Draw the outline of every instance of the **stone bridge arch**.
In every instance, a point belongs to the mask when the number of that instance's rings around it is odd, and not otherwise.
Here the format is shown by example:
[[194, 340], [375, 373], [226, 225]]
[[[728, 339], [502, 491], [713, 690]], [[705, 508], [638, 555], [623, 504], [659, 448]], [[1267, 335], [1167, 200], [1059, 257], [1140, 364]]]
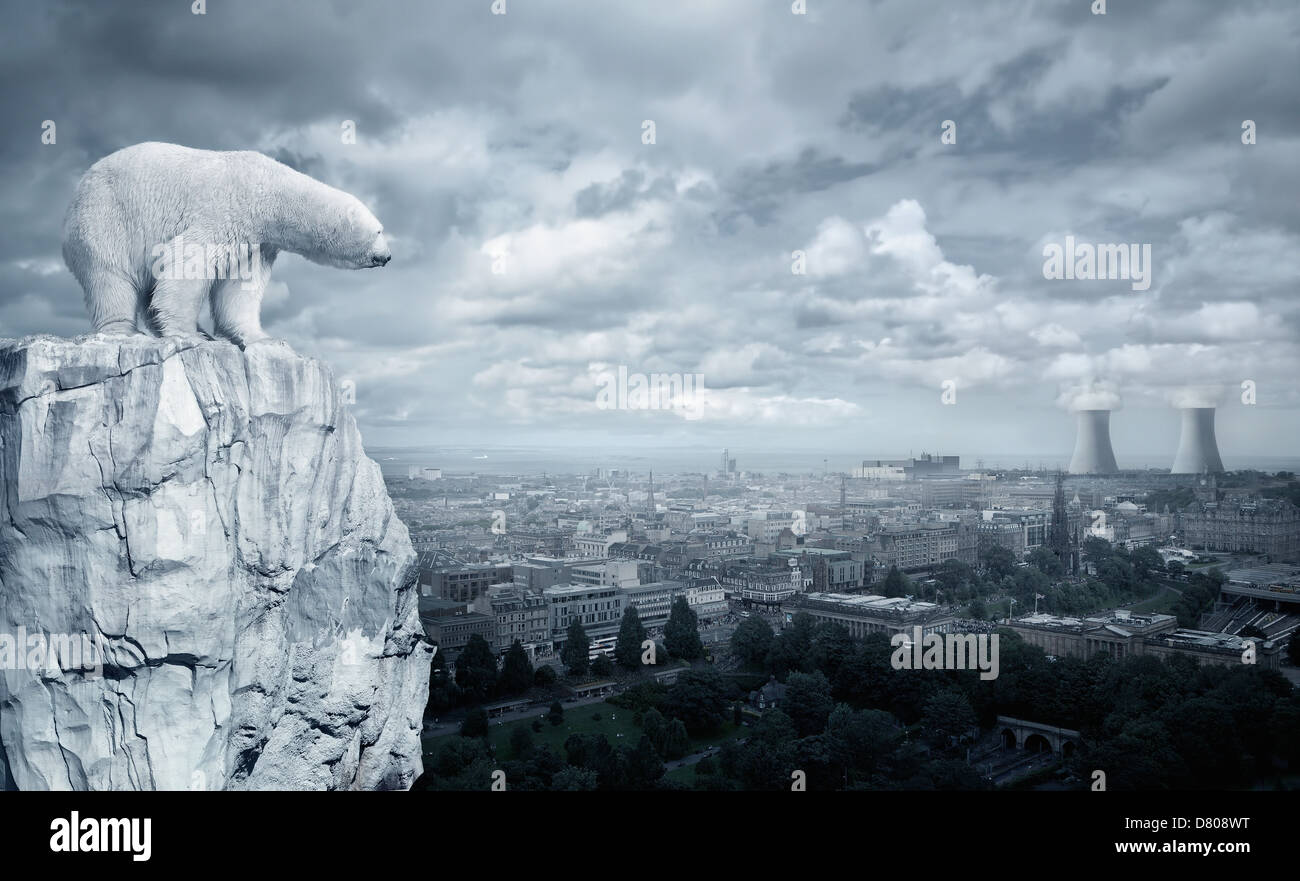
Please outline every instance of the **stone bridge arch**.
[[1054, 726], [999, 715], [997, 719], [997, 728], [1003, 748], [1048, 752], [1067, 758], [1073, 754], [1080, 744], [1079, 732]]

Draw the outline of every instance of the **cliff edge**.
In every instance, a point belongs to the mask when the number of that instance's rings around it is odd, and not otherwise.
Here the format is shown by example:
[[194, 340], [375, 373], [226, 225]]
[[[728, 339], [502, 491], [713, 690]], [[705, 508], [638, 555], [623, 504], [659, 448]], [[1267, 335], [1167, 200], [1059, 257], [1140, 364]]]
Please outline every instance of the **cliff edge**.
[[365, 456], [357, 427], [328, 368], [277, 343], [256, 343], [245, 352], [228, 343], [92, 336], [73, 340], [40, 336], [0, 341], [0, 776], [6, 788], [26, 790], [267, 789], [406, 789], [421, 772], [420, 729], [432, 649], [422, 640], [408, 531], [394, 514], [378, 465]]

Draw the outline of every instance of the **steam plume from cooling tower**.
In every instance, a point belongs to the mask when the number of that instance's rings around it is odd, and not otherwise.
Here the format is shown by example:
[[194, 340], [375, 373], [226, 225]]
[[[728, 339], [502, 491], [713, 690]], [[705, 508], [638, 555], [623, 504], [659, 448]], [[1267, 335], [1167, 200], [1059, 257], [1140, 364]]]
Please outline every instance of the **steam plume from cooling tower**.
[[1088, 410], [1119, 410], [1122, 406], [1122, 401], [1117, 384], [1104, 380], [1089, 380], [1062, 388], [1057, 400], [1057, 404], [1073, 412]]

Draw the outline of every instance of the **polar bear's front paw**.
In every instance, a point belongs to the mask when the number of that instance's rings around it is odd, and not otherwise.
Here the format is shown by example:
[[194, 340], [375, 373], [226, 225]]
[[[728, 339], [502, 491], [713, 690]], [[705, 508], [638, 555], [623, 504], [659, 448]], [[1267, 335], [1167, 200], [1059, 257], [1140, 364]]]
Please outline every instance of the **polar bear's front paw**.
[[185, 348], [201, 345], [211, 340], [208, 336], [196, 330], [197, 331], [177, 332], [167, 333], [163, 335], [165, 339]]
[[140, 330], [133, 321], [113, 321], [105, 324], [94, 331], [97, 334], [108, 336], [146, 336], [147, 334]]

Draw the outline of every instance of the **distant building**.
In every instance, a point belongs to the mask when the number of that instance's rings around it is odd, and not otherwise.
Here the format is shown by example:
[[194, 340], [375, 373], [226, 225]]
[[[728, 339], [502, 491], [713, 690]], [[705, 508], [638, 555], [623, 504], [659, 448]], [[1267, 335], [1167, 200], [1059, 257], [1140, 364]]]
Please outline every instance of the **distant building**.
[[761, 711], [779, 707], [785, 700], [787, 686], [777, 681], [772, 675], [768, 682], [756, 690], [750, 693], [749, 700], [754, 707]]
[[521, 527], [508, 531], [506, 541], [509, 549], [512, 553], [541, 554], [562, 558], [571, 546], [573, 532], [549, 527]]
[[1242, 500], [1202, 502], [1191, 504], [1182, 511], [1181, 523], [1187, 546], [1216, 552], [1265, 554], [1279, 559], [1289, 559], [1300, 553], [1300, 509], [1285, 499], [1248, 498]]
[[512, 578], [512, 568], [510, 564], [494, 563], [447, 563], [445, 555], [434, 552], [422, 552], [417, 555], [419, 593], [423, 596], [469, 604], [485, 593], [494, 585], [510, 582]]
[[961, 474], [959, 456], [934, 456], [924, 453], [919, 458], [896, 460], [863, 460], [860, 468], [854, 470], [853, 476], [859, 478], [899, 481], [922, 480], [937, 477], [955, 477]]
[[567, 584], [548, 588], [542, 592], [548, 605], [552, 640], [559, 646], [567, 639], [567, 629], [574, 619], [581, 622], [589, 638], [597, 638], [615, 635], [618, 630], [625, 601], [625, 594], [621, 589], [611, 586]]
[[723, 585], [717, 577], [708, 577], [690, 583], [685, 592], [688, 604], [702, 622], [726, 614], [729, 609]]
[[531, 557], [521, 562], [512, 563], [512, 573], [514, 581], [533, 591], [541, 591], [559, 584], [568, 583], [572, 566], [583, 561], [574, 559], [566, 560], [562, 558], [546, 557]]
[[848, 551], [822, 548], [805, 545], [797, 548], [776, 551], [774, 556], [785, 560], [796, 559], [804, 571], [811, 590], [823, 592], [840, 592], [857, 590], [863, 587], [865, 566]]
[[471, 611], [466, 603], [439, 599], [421, 595], [418, 599], [418, 615], [427, 638], [438, 646], [440, 652], [448, 662], [453, 664], [474, 634], [482, 636], [490, 644], [496, 639], [496, 621], [492, 616]]
[[662, 627], [668, 620], [673, 602], [677, 596], [686, 592], [686, 586], [683, 582], [673, 581], [663, 581], [640, 585], [622, 587], [623, 608], [630, 606], [635, 607], [640, 621], [645, 627]]
[[777, 538], [783, 529], [791, 529], [795, 523], [797, 517], [793, 511], [759, 511], [748, 520], [747, 527], [747, 534], [757, 544], [774, 544]]
[[733, 561], [725, 565], [720, 579], [728, 595], [733, 596], [746, 602], [767, 605], [778, 605], [790, 599], [803, 588], [803, 577], [798, 567], [792, 568], [787, 565], [777, 565], [756, 561]]
[[1045, 546], [1050, 522], [1050, 511], [1037, 509], [998, 509], [983, 512], [983, 519], [976, 524], [979, 546], [1000, 545], [1009, 549], [1018, 560], [1033, 550]]
[[972, 522], [954, 521], [924, 521], [916, 523], [882, 526], [873, 538], [872, 553], [878, 568], [885, 570], [893, 566], [904, 572], [931, 570], [950, 559], [957, 559], [970, 565], [975, 564], [974, 545], [971, 539]]
[[628, 538], [627, 530], [617, 529], [607, 534], [576, 534], [572, 540], [572, 555], [576, 557], [609, 557], [609, 548], [612, 544], [627, 542]]
[[640, 576], [642, 564], [635, 560], [617, 559], [611, 559], [572, 565], [568, 579], [574, 584], [606, 585], [618, 587], [628, 587], [637, 585], [642, 581]]
[[[1037, 646], [1050, 655], [1086, 659], [1102, 654], [1121, 659], [1137, 655], [1165, 656], [1179, 654], [1192, 657], [1202, 664], [1214, 663], [1232, 666], [1242, 664], [1247, 645], [1251, 640], [1229, 634], [1180, 629], [1174, 616], [1158, 614], [1141, 615], [1119, 610], [1111, 614], [1082, 618], [1056, 616], [1043, 613], [1034, 614], [1011, 620], [1005, 625], [1018, 634], [1029, 644]], [[1254, 663], [1263, 668], [1276, 668], [1279, 664], [1281, 642], [1254, 640], [1256, 653]]]
[[923, 634], [948, 632], [956, 624], [956, 619], [942, 607], [934, 603], [909, 600], [902, 597], [887, 597], [876, 595], [855, 595], [835, 593], [809, 593], [785, 611], [788, 617], [803, 611], [820, 622], [833, 623], [843, 627], [852, 636], [860, 638], [873, 633], [882, 633], [891, 636], [898, 633], [912, 634], [915, 626], [921, 626]]
[[550, 626], [549, 609], [544, 596], [539, 592], [530, 592], [517, 584], [493, 587], [490, 592], [476, 601], [474, 610], [493, 617], [496, 624], [494, 637], [491, 641], [494, 649], [498, 654], [506, 652], [517, 639], [528, 653], [531, 661], [550, 656], [552, 643]]

